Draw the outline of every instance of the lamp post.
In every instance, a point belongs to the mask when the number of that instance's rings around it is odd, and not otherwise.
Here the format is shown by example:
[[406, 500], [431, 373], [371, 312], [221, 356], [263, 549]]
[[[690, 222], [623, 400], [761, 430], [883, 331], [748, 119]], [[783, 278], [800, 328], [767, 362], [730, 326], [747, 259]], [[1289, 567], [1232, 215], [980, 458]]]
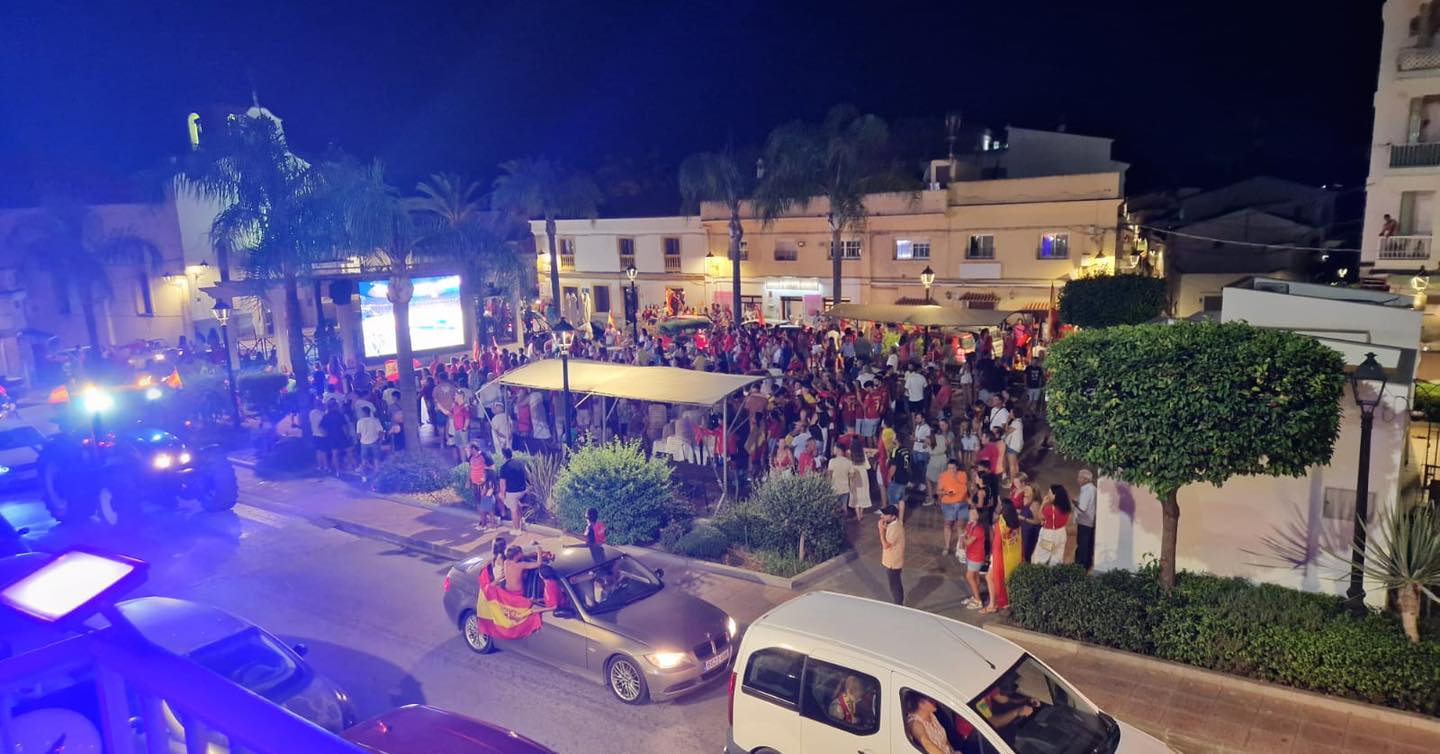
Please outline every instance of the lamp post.
[[638, 345], [638, 327], [639, 307], [638, 294], [636, 284], [636, 280], [638, 271], [634, 264], [629, 264], [625, 270], [625, 274], [629, 281], [630, 285], [632, 337], [633, 342]]
[[225, 300], [217, 299], [211, 310], [220, 324], [224, 351], [224, 360], [232, 407], [233, 425], [236, 430], [241, 429], [241, 405], [239, 400], [231, 356], [231, 348], [228, 330], [228, 321], [233, 307]]
[[1374, 411], [1381, 401], [1386, 381], [1386, 374], [1372, 351], [1350, 374], [1349, 379], [1354, 399], [1361, 413], [1361, 431], [1359, 447], [1359, 460], [1356, 487], [1355, 512], [1349, 586], [1346, 595], [1352, 609], [1359, 611], [1364, 611], [1364, 595], [1363, 572], [1366, 544], [1366, 526], [1369, 518], [1368, 503], [1369, 472]]
[[931, 267], [927, 265], [920, 274], [920, 279], [925, 289], [925, 302], [927, 305], [932, 303], [931, 289], [935, 280], [935, 273]]
[[553, 328], [562, 361], [562, 386], [563, 398], [565, 443], [567, 447], [573, 446], [574, 431], [573, 424], [572, 398], [570, 390], [568, 371], [568, 361], [575, 334], [574, 328], [569, 324], [567, 320], [562, 318], [558, 324]]

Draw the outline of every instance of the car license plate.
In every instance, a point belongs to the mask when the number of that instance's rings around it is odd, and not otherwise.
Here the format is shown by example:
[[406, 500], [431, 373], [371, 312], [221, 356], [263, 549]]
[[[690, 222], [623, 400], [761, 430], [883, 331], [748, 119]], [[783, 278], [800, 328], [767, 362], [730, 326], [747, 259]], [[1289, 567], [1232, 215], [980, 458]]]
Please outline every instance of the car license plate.
[[704, 666], [704, 672], [708, 672], [713, 670], [718, 667], [722, 666], [728, 660], [730, 653], [730, 648], [726, 649], [705, 661]]

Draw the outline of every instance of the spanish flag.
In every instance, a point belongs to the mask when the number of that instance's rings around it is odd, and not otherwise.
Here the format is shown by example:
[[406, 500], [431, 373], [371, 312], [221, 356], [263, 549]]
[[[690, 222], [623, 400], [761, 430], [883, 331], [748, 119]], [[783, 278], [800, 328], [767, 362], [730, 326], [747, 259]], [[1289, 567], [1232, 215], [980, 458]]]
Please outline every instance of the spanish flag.
[[612, 312], [607, 313], [607, 318], [608, 328], [611, 330], [617, 330], [616, 323]]
[[180, 389], [182, 386], [182, 380], [177, 368], [171, 371], [173, 372], [165, 378], [164, 382], [172, 389]]
[[63, 384], [52, 389], [48, 397], [47, 403], [52, 404], [66, 403], [70, 399], [68, 387]]
[[542, 627], [542, 613], [536, 611], [531, 599], [503, 588], [499, 583], [483, 579], [476, 607], [476, 615], [480, 630], [490, 637], [510, 640], [524, 638]]

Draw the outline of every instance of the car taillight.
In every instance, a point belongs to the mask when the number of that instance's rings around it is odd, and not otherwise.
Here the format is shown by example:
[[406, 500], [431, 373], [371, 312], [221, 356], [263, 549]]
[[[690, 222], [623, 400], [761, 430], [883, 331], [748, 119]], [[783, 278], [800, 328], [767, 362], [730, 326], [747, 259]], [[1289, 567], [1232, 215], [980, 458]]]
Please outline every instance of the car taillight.
[[728, 722], [733, 728], [733, 710], [735, 690], [737, 672], [732, 671], [729, 680], [728, 686], [727, 711]]
[[447, 574], [444, 579], [443, 584], [443, 591], [447, 593], [450, 589], [451, 583], [450, 576]]

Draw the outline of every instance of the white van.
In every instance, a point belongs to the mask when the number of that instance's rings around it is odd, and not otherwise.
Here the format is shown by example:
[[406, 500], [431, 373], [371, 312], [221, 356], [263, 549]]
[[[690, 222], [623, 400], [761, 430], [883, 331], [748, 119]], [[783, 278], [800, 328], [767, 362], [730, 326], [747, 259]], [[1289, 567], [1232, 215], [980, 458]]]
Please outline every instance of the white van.
[[1045, 665], [1013, 643], [978, 628], [937, 615], [873, 600], [826, 592], [806, 594], [769, 611], [750, 626], [743, 637], [730, 680], [730, 729], [726, 754], [1088, 754], [1172, 752], [1164, 743], [1107, 715]]

